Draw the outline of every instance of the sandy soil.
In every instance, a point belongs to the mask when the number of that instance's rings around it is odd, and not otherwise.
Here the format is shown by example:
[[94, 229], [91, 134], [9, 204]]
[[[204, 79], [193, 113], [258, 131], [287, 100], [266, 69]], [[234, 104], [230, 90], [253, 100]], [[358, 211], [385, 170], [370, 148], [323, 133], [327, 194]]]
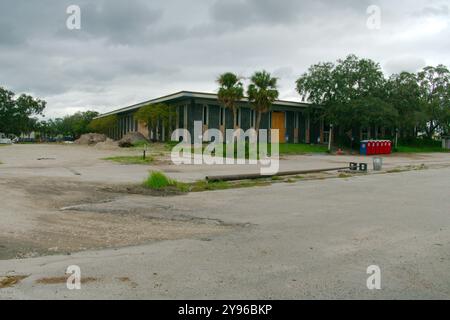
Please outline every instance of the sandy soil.
[[[111, 193], [104, 191], [105, 185], [94, 184], [58, 179], [29, 177], [14, 179], [0, 179], [0, 193], [5, 199], [0, 210], [2, 221], [0, 228], [0, 259], [24, 258], [42, 255], [63, 254], [92, 249], [121, 247], [146, 243], [153, 241], [189, 238], [205, 238], [226, 232], [234, 227], [219, 221], [210, 221], [176, 213], [169, 207], [140, 206], [135, 204], [136, 197]], [[118, 199], [123, 199], [120, 206], [113, 204]]]
[[[0, 195], [1, 199], [0, 214], [0, 259], [25, 258], [43, 255], [62, 254], [101, 248], [116, 248], [163, 240], [187, 239], [191, 238], [208, 240], [212, 236], [223, 234], [242, 226], [230, 224], [223, 221], [198, 218], [195, 209], [185, 210], [182, 205], [175, 207], [169, 204], [157, 205], [157, 198], [147, 195], [133, 195], [121, 192], [117, 186], [140, 183], [145, 178], [150, 170], [162, 170], [172, 177], [185, 181], [195, 181], [211, 174], [229, 174], [247, 172], [258, 169], [246, 166], [179, 166], [169, 165], [165, 162], [148, 166], [136, 165], [122, 165], [102, 160], [107, 157], [125, 155], [139, 155], [140, 151], [115, 148], [100, 148], [70, 145], [14, 145], [0, 148]], [[288, 157], [281, 162], [281, 169], [286, 170], [336, 167], [351, 161], [362, 162], [371, 159], [357, 156], [336, 157], [323, 155], [297, 156]], [[385, 163], [386, 168], [394, 168], [400, 165], [413, 164], [441, 165], [450, 163], [448, 154], [412, 155], [387, 157]], [[168, 153], [156, 145], [150, 152], [164, 160]]]

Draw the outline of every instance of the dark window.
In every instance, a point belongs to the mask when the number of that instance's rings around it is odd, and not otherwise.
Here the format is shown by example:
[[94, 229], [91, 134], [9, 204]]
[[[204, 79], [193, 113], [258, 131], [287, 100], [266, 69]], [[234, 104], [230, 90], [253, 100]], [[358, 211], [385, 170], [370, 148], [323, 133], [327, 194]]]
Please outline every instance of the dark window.
[[206, 125], [204, 126], [208, 125], [208, 106], [206, 105], [204, 106], [203, 107], [203, 125]]
[[225, 108], [221, 107], [220, 110], [220, 126], [224, 126], [225, 120]]
[[236, 111], [235, 127], [239, 127], [240, 126], [241, 110], [239, 107]]
[[252, 109], [250, 113], [250, 125], [253, 129], [255, 127], [256, 121], [256, 114], [255, 110]]

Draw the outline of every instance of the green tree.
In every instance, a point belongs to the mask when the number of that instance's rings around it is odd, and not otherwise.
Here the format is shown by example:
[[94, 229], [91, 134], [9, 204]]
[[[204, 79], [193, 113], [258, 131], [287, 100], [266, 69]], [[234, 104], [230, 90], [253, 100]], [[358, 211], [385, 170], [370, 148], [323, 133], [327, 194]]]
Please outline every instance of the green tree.
[[421, 111], [420, 90], [417, 75], [413, 73], [405, 72], [392, 75], [386, 83], [386, 100], [397, 110], [398, 115], [395, 127], [399, 129], [403, 136], [415, 137], [415, 132], [414, 128], [419, 124], [420, 119], [419, 115]]
[[78, 112], [72, 115], [64, 117], [62, 120], [62, 126], [60, 134], [70, 136], [76, 139], [80, 137], [81, 135], [89, 132], [89, 125], [93, 119], [99, 115], [99, 113], [95, 111], [87, 111], [85, 112]]
[[234, 123], [236, 123], [237, 115], [237, 103], [244, 98], [244, 90], [243, 85], [239, 77], [232, 73], [228, 72], [220, 75], [216, 82], [219, 84], [218, 97], [219, 101], [227, 108], [231, 110], [233, 114]]
[[277, 78], [271, 76], [271, 74], [265, 71], [261, 71], [259, 72], [255, 72], [251, 78], [251, 83], [248, 87], [247, 93], [250, 102], [256, 113], [256, 119], [255, 130], [258, 132], [260, 128], [260, 125], [262, 114], [270, 111], [272, 105], [278, 97], [279, 93], [277, 89]]
[[297, 90], [303, 99], [323, 107], [323, 116], [334, 124], [339, 126], [343, 129], [348, 130], [356, 126], [364, 126], [375, 125], [379, 126], [395, 124], [398, 112], [390, 103], [385, 100], [386, 81], [379, 65], [370, 59], [361, 59], [354, 55], [350, 55], [345, 59], [339, 59], [336, 64], [328, 62], [311, 66], [308, 71], [297, 80]]
[[0, 132], [7, 134], [12, 134], [19, 135], [22, 133], [27, 133], [33, 131], [37, 121], [35, 118], [33, 121], [33, 116], [37, 116], [42, 115], [47, 103], [42, 100], [34, 98], [28, 95], [23, 94], [16, 98], [14, 93], [1, 87], [0, 88]]
[[118, 123], [118, 119], [117, 115], [109, 115], [109, 116], [93, 119], [89, 124], [87, 128], [87, 131], [91, 132], [104, 134], [107, 135], [110, 133], [110, 130], [115, 130], [113, 129], [117, 128]]
[[438, 130], [444, 134], [449, 132], [450, 118], [450, 72], [446, 66], [439, 65], [435, 67], [428, 66], [418, 73], [418, 81], [420, 89], [420, 97], [422, 105], [421, 116], [423, 123], [422, 128], [426, 133], [429, 138], [432, 138]]
[[152, 104], [141, 107], [134, 115], [134, 119], [143, 122], [149, 130], [152, 128], [156, 128], [158, 131], [158, 122], [165, 128], [166, 135], [165, 139], [169, 137], [176, 124], [176, 112], [174, 107], [161, 103], [157, 104]]

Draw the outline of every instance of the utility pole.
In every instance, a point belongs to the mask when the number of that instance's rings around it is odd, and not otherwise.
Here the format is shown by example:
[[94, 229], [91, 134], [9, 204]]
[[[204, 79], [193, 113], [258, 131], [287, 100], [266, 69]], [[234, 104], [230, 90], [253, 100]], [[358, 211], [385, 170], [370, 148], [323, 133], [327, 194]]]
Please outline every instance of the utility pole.
[[329, 138], [328, 147], [328, 151], [331, 152], [332, 143], [333, 133], [333, 124], [330, 124]]

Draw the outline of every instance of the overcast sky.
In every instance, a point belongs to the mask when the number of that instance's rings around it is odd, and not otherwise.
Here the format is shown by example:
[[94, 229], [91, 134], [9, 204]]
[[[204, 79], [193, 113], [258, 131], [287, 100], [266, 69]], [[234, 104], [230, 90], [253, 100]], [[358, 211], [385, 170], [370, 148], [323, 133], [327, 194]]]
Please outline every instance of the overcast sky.
[[[314, 0], [167, 0], [161, 1], [125, 0], [0, 0], [0, 85], [18, 93], [29, 93], [48, 101], [46, 115], [52, 117], [60, 116], [80, 110], [94, 109], [103, 112], [182, 90], [214, 92], [218, 89], [215, 80], [220, 73], [230, 70], [248, 78], [255, 70], [264, 69], [279, 77], [281, 98], [299, 100], [295, 90], [295, 80], [312, 64], [322, 61], [332, 61], [352, 53], [373, 59], [380, 63], [386, 74], [403, 71], [415, 71], [426, 65], [444, 64], [450, 67], [450, 0], [444, 0]], [[69, 30], [66, 26], [68, 5], [78, 5], [81, 9], [81, 30]], [[381, 10], [381, 26], [379, 30], [367, 27], [368, 14], [367, 10], [370, 5], [377, 5]]]

